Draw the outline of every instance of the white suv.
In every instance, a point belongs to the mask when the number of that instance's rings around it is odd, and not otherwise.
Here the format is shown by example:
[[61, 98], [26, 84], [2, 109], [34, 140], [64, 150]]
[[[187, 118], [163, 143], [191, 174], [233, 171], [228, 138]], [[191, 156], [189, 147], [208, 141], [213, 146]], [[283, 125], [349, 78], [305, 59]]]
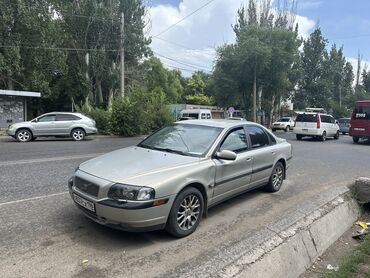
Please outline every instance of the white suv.
[[288, 117], [284, 117], [280, 119], [272, 124], [272, 131], [281, 130], [285, 130], [283, 131], [288, 132], [292, 127], [293, 129], [294, 124], [294, 120], [292, 118]]
[[304, 112], [297, 115], [293, 131], [296, 135], [297, 140], [301, 140], [305, 136], [313, 137], [318, 138], [322, 141], [325, 141], [327, 137], [334, 137], [335, 140], [339, 138], [340, 129], [334, 118], [330, 114]]

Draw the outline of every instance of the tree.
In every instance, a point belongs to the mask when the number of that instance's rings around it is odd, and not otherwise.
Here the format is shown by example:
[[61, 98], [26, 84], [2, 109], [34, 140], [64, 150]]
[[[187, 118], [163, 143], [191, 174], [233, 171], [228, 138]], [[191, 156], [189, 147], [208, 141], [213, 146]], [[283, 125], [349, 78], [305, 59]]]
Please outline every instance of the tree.
[[299, 82], [299, 89], [296, 93], [294, 98], [296, 105], [301, 109], [307, 107], [320, 107], [329, 108], [330, 92], [330, 85], [327, 78], [329, 70], [325, 63], [328, 61], [328, 55], [326, 48], [327, 40], [322, 35], [321, 29], [318, 26], [303, 44], [303, 51], [301, 55], [301, 59], [302, 77]]

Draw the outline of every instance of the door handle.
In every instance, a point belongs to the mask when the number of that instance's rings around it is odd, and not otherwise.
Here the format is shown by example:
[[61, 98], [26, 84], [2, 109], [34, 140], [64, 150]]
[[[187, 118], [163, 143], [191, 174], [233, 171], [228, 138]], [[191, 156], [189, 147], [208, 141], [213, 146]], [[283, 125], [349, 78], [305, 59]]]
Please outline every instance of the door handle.
[[246, 161], [248, 161], [248, 162], [252, 160], [251, 158], [247, 158]]
[[275, 151], [272, 151], [271, 154], [274, 155], [276, 154]]

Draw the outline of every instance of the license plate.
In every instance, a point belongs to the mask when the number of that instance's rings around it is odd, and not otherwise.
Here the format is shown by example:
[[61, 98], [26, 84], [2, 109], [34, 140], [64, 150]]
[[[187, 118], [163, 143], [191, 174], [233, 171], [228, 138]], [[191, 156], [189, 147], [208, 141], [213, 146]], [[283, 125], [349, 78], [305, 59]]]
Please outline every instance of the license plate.
[[308, 132], [308, 129], [302, 129], [302, 131], [307, 132]]
[[73, 198], [76, 203], [85, 208], [93, 212], [95, 212], [95, 207], [94, 203], [91, 202], [73, 193]]

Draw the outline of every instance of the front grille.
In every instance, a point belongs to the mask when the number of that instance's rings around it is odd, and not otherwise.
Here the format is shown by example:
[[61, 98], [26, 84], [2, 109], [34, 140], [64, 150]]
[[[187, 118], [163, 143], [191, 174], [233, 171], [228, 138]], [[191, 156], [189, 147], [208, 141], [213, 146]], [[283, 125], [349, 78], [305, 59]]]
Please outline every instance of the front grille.
[[91, 196], [97, 197], [98, 195], [99, 190], [99, 186], [90, 182], [85, 180], [78, 177], [75, 177], [74, 184], [75, 187], [82, 192], [83, 192]]

